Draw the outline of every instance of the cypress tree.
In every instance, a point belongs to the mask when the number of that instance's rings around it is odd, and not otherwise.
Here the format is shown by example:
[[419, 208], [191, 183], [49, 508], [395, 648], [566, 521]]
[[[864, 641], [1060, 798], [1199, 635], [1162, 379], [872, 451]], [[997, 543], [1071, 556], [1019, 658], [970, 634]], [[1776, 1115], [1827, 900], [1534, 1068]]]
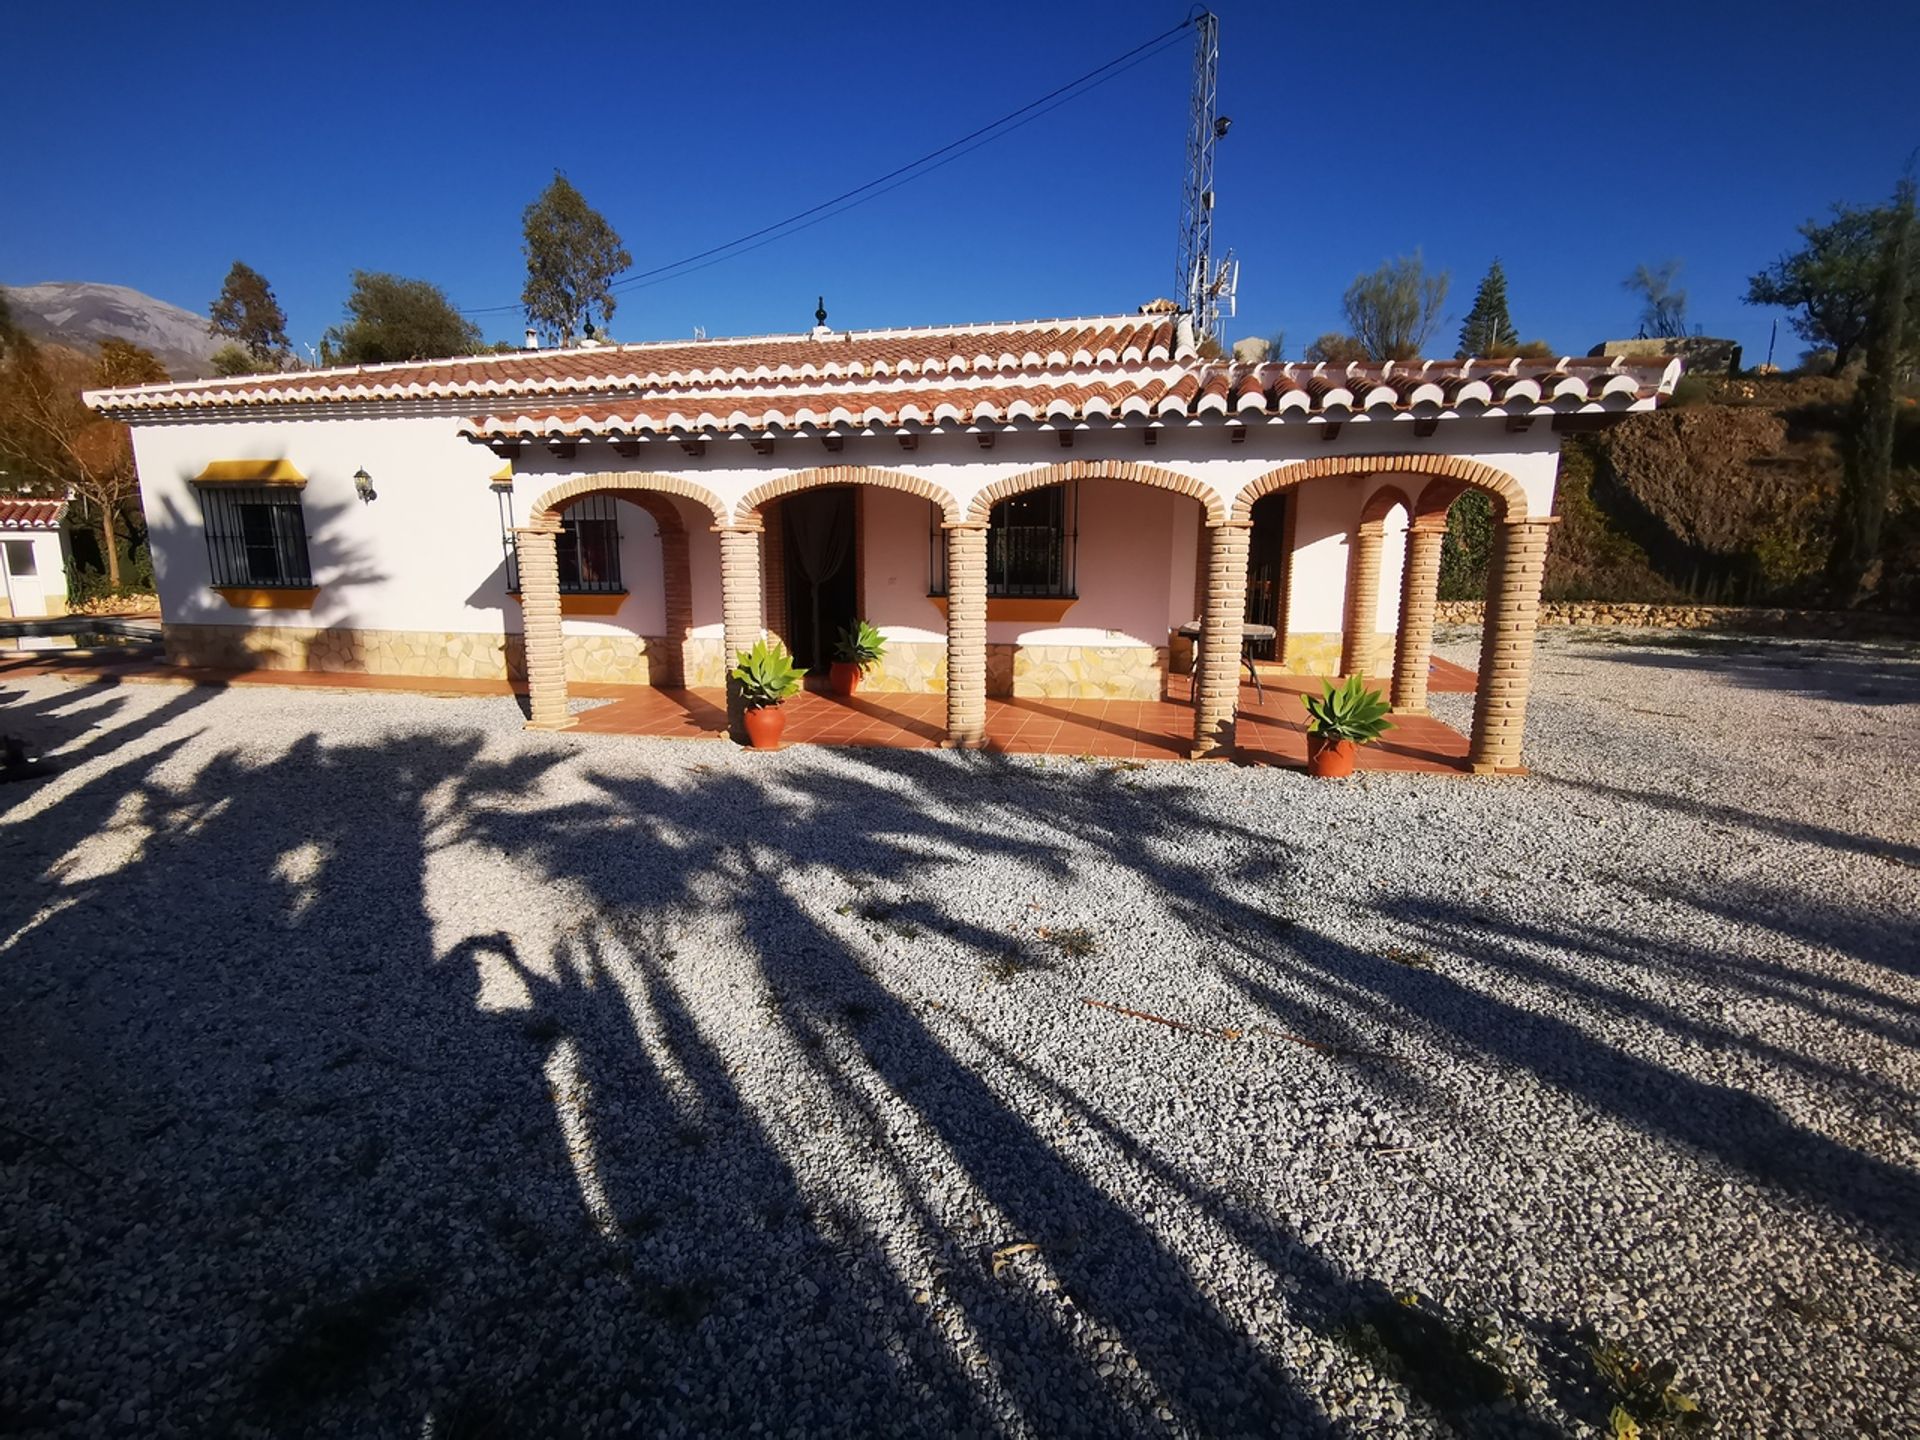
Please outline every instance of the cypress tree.
[[1509, 314], [1504, 269], [1497, 258], [1477, 289], [1475, 299], [1460, 332], [1458, 353], [1459, 358], [1495, 356], [1511, 353], [1518, 344], [1518, 338]]
[[1890, 225], [1882, 245], [1876, 289], [1868, 320], [1865, 368], [1855, 393], [1847, 444], [1838, 531], [1829, 569], [1836, 599], [1849, 606], [1857, 603], [1878, 556], [1891, 490], [1891, 477], [1908, 304], [1915, 237], [1915, 185], [1909, 177], [1899, 185]]

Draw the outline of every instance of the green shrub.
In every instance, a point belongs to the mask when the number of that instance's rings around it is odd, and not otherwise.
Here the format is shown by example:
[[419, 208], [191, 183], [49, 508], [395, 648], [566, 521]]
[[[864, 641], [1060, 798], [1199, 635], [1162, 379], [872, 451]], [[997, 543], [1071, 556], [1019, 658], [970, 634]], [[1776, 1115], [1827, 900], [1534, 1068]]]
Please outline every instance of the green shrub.
[[1478, 600], [1484, 597], [1487, 569], [1493, 537], [1492, 499], [1485, 491], [1469, 490], [1454, 502], [1448, 514], [1448, 527], [1442, 547], [1438, 596], [1443, 600]]
[[1392, 726], [1386, 718], [1391, 707], [1378, 690], [1368, 687], [1361, 676], [1353, 675], [1338, 689], [1328, 680], [1323, 696], [1305, 696], [1304, 704], [1309, 717], [1308, 732], [1330, 738], [1351, 740], [1356, 744], [1371, 743]]
[[763, 638], [750, 651], [740, 652], [730, 677], [736, 682], [742, 702], [750, 710], [779, 704], [802, 689], [803, 672], [794, 665], [790, 656], [778, 640], [769, 641]]
[[150, 568], [143, 571], [131, 568], [123, 571], [123, 583], [115, 588], [105, 574], [95, 570], [72, 570], [67, 578], [67, 600], [69, 608], [77, 611], [112, 607], [125, 601], [154, 601], [154, 588]]
[[878, 629], [865, 620], [856, 620], [841, 630], [834, 647], [834, 658], [837, 662], [857, 664], [863, 671], [870, 668], [882, 658], [887, 642]]

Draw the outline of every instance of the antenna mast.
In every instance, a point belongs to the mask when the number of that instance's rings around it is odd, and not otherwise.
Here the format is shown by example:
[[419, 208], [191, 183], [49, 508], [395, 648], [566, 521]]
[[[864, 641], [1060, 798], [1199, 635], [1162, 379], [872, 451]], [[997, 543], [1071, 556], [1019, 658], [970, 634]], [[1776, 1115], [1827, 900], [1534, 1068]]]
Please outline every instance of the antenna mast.
[[1183, 308], [1191, 315], [1196, 338], [1217, 338], [1222, 311], [1230, 318], [1235, 312], [1238, 266], [1230, 249], [1216, 269], [1213, 257], [1214, 152], [1217, 142], [1227, 134], [1232, 119], [1217, 114], [1219, 51], [1219, 19], [1211, 11], [1203, 10], [1193, 19], [1196, 34], [1187, 153], [1187, 172], [1183, 197], [1176, 281]]

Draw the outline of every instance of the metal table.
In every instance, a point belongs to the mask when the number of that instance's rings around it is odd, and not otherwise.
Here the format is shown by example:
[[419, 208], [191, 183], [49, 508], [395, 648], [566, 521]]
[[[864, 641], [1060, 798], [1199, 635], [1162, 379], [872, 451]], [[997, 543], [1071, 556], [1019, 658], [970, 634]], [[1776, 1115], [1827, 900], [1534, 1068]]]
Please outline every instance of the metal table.
[[[1264, 693], [1253, 657], [1246, 652], [1248, 642], [1276, 640], [1277, 632], [1274, 626], [1248, 622], [1242, 625], [1242, 659], [1255, 686], [1257, 699], [1264, 704]], [[1178, 627], [1175, 633], [1194, 642], [1193, 668], [1196, 676], [1200, 670], [1202, 639], [1202, 622], [1196, 619]]]

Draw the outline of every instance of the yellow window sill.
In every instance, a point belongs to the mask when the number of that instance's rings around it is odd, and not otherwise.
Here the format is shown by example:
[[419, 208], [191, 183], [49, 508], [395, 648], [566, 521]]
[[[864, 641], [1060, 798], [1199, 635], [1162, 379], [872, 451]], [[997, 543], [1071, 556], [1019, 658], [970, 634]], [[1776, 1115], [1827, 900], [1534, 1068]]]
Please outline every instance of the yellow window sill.
[[[1078, 599], [1064, 597], [988, 597], [987, 620], [1029, 623], [1051, 623], [1060, 621]], [[928, 598], [944, 615], [948, 608], [948, 596], [935, 595]]]
[[263, 610], [311, 610], [319, 587], [284, 588], [274, 587], [225, 587], [217, 586], [213, 589], [233, 608]]
[[[628, 591], [623, 590], [618, 592], [564, 593], [560, 596], [563, 616], [611, 616], [617, 614], [628, 597]], [[520, 601], [522, 596], [517, 592], [512, 592], [515, 600]]]

